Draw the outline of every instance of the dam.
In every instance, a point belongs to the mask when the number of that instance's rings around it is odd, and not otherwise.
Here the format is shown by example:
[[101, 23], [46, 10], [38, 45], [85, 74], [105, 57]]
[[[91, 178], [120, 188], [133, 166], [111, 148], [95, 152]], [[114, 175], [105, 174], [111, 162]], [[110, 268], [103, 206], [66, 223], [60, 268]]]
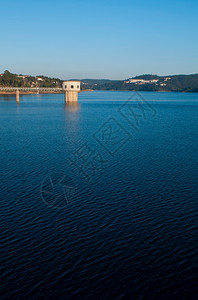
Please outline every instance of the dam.
[[70, 103], [78, 103], [78, 94], [80, 91], [81, 86], [81, 82], [80, 81], [66, 80], [68, 81], [63, 81], [62, 86], [62, 88], [56, 88], [58, 87], [53, 88], [37, 87], [0, 87], [0, 95], [2, 91], [3, 92], [9, 92], [13, 93], [13, 91], [16, 95], [16, 102], [19, 103], [20, 103], [20, 92], [27, 92], [38, 94], [41, 92], [48, 93], [61, 93], [65, 94], [65, 103], [69, 104]]

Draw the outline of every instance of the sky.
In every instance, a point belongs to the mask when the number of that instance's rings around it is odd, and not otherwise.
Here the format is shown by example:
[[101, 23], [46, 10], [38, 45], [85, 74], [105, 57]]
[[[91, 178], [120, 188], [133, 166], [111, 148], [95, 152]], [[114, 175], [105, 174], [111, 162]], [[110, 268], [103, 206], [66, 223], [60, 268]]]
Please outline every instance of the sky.
[[32, 1], [22, 0], [0, 0], [0, 17], [1, 21], [0, 40], [0, 74], [7, 70], [14, 73], [29, 75], [44, 75], [66, 79], [100, 78], [115, 79], [125, 79], [142, 74], [152, 74], [165, 75], [198, 73], [198, 0], [170, 0], [162, 1], [134, 0], [116, 1], [102, 0], [98, 1], [82, 0], [69, 1], [65, 0], [36, 0]]

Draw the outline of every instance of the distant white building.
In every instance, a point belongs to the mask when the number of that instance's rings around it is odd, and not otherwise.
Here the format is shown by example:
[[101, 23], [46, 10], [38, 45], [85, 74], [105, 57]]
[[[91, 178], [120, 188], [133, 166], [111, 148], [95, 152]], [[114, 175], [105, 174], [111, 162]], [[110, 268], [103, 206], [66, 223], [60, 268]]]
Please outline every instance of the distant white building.
[[134, 79], [132, 78], [127, 81], [125, 82], [128, 83], [133, 83], [137, 85], [148, 84], [156, 83], [160, 80], [158, 79], [145, 80], [143, 79]]
[[30, 75], [17, 75], [18, 78], [23, 78], [24, 79], [28, 77], [30, 77]]

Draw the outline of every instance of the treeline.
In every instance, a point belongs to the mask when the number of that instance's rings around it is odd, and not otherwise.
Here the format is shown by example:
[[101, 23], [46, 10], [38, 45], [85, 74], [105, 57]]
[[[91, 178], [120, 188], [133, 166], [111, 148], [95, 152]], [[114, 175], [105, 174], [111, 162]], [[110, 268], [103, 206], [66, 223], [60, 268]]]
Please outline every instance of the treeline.
[[2, 74], [0, 76], [0, 86], [5, 87], [62, 87], [62, 80], [56, 78], [52, 78], [45, 76], [42, 75], [38, 76], [31, 76], [25, 75], [19, 74], [21, 75], [13, 74], [7, 70]]
[[[122, 90], [145, 91], [172, 91], [177, 92], [175, 91], [186, 92], [198, 92], [198, 74], [186, 75], [180, 75], [160, 76], [147, 74], [145, 75], [140, 75], [132, 78], [132, 79], [145, 80], [145, 82], [140, 82], [138, 83], [132, 82], [131, 83], [129, 79], [125, 80], [103, 80], [105, 81], [97, 80], [88, 80], [86, 79], [82, 81], [84, 88], [87, 88], [95, 90]], [[157, 82], [150, 82], [153, 80], [157, 80]]]
[[18, 75], [14, 74], [13, 74], [6, 70], [3, 75], [0, 76], [0, 85], [3, 86], [8, 86], [19, 87], [23, 86], [24, 83], [22, 78], [16, 76]]
[[[146, 91], [169, 91], [192, 92], [198, 92], [198, 74], [186, 75], [179, 75], [161, 76], [149, 74], [144, 74], [125, 80], [119, 80], [97, 79], [85, 79], [81, 80], [81, 89], [84, 90], [88, 89], [97, 90], [123, 90]], [[2, 74], [0, 74], [0, 86], [7, 87], [62, 87], [62, 83], [63, 81], [57, 78], [52, 78], [42, 75], [38, 76], [22, 75], [13, 74], [7, 70]]]

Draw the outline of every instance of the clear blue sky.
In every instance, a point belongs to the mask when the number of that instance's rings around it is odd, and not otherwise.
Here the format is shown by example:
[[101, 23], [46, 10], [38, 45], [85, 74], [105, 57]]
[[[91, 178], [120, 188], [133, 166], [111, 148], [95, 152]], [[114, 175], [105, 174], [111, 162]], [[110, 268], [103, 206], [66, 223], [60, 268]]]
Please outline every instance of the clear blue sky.
[[102, 0], [98, 1], [80, 0], [71, 1], [63, 0], [37, 0], [31, 1], [15, 0], [8, 1], [0, 0], [0, 16], [1, 20], [0, 41], [0, 73], [7, 69], [15, 73], [38, 75], [43, 74], [64, 79], [77, 78], [99, 78], [122, 79], [141, 74], [149, 73], [162, 75], [198, 73], [198, 0], [173, 0], [159, 1], [137, 0], [115, 1]]

